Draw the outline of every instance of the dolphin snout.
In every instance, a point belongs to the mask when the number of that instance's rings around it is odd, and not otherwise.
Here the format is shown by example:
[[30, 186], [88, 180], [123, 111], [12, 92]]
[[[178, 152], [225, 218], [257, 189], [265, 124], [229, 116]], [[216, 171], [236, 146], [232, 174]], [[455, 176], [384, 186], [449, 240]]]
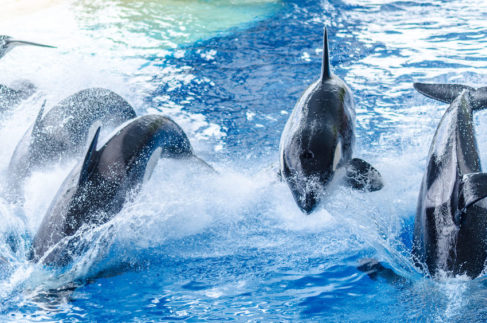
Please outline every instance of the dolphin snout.
[[299, 208], [307, 214], [311, 213], [315, 208], [319, 201], [320, 194], [324, 191], [324, 187], [316, 177], [310, 178], [298, 178], [294, 183], [290, 183], [293, 196]]
[[316, 207], [317, 201], [316, 197], [314, 193], [315, 192], [311, 192], [304, 194], [304, 195], [296, 201], [301, 210], [305, 212], [306, 214], [310, 214], [314, 209]]

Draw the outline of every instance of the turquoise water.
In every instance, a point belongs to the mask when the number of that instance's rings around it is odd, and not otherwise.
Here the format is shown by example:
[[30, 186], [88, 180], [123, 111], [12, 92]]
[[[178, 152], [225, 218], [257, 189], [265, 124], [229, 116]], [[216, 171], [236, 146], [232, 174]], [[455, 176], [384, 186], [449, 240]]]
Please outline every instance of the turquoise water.
[[[127, 98], [140, 114], [159, 110], [172, 117], [185, 129], [198, 153], [215, 166], [221, 176], [206, 175], [189, 164], [162, 161], [141, 193], [111, 222], [82, 238], [91, 245], [85, 256], [58, 273], [26, 262], [26, 250], [54, 194], [76, 160], [35, 172], [27, 183], [25, 207], [19, 208], [0, 201], [2, 215], [0, 253], [11, 265], [0, 275], [1, 320], [161, 321], [170, 320], [240, 320], [263, 321], [303, 320], [338, 321], [486, 321], [485, 301], [487, 296], [485, 276], [472, 280], [462, 277], [433, 280], [425, 278], [412, 264], [410, 253], [416, 201], [430, 140], [446, 106], [424, 98], [412, 89], [412, 81], [457, 82], [481, 87], [486, 84], [487, 5], [482, 1], [302, 1], [275, 1], [179, 1], [177, 6], [147, 0], [139, 7], [128, 1], [80, 1], [2, 23], [5, 33], [59, 46], [57, 51], [21, 48], [0, 61], [2, 84], [20, 78], [29, 78], [40, 87], [37, 94], [1, 119], [0, 169], [4, 172], [13, 149], [45, 98], [51, 104], [79, 89], [94, 86], [109, 87]], [[316, 212], [306, 217], [298, 210], [286, 185], [277, 181], [278, 142], [289, 113], [302, 92], [319, 75], [323, 24], [329, 28], [333, 70], [353, 88], [357, 114], [357, 142], [354, 155], [367, 159], [382, 172], [387, 186], [381, 191], [365, 195], [334, 184]], [[356, 269], [361, 258], [373, 256], [409, 280], [400, 285], [374, 280]], [[486, 114], [482, 111], [474, 116], [480, 152], [485, 165], [487, 147]], [[7, 241], [13, 237], [23, 242], [26, 248], [11, 252]], [[34, 31], [24, 21], [42, 21]], [[55, 16], [63, 22], [63, 29], [48, 17]]]

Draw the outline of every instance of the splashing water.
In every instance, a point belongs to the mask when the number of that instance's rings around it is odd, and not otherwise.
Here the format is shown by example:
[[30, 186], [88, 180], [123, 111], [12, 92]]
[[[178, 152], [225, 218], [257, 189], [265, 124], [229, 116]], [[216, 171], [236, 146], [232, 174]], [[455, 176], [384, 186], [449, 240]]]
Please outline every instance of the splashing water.
[[[95, 86], [108, 87], [125, 97], [140, 113], [163, 112], [176, 120], [187, 132], [198, 154], [213, 164], [220, 175], [212, 175], [188, 162], [160, 161], [152, 177], [113, 220], [80, 236], [85, 253], [70, 266], [56, 271], [26, 261], [30, 242], [59, 186], [77, 159], [34, 172], [26, 184], [26, 203], [22, 208], [0, 200], [0, 267], [5, 268], [0, 276], [1, 320], [160, 320], [193, 319], [285, 320], [368, 321], [375, 320], [484, 321], [487, 317], [483, 304], [486, 294], [485, 276], [473, 281], [462, 277], [428, 280], [413, 266], [410, 255], [415, 207], [428, 149], [436, 127], [447, 106], [429, 100], [412, 91], [412, 81], [453, 82], [482, 86], [487, 82], [485, 46], [487, 5], [482, 1], [388, 1], [384, 0], [276, 1], [77, 1], [53, 5], [40, 11], [16, 16], [0, 23], [4, 34], [58, 46], [58, 50], [17, 48], [0, 61], [0, 84], [27, 77], [40, 88], [37, 93], [0, 119], [0, 170], [4, 173], [16, 143], [34, 119], [44, 98], [51, 104], [80, 89]], [[355, 155], [366, 159], [380, 170], [387, 184], [382, 191], [363, 195], [333, 182], [318, 210], [306, 217], [297, 208], [287, 186], [276, 178], [280, 134], [294, 104], [304, 89], [320, 75], [322, 30], [325, 23], [329, 29], [332, 68], [354, 91], [357, 114]], [[361, 258], [375, 257], [410, 281], [404, 286], [372, 280], [356, 268]], [[483, 163], [487, 156], [486, 113], [475, 113], [476, 133]]]

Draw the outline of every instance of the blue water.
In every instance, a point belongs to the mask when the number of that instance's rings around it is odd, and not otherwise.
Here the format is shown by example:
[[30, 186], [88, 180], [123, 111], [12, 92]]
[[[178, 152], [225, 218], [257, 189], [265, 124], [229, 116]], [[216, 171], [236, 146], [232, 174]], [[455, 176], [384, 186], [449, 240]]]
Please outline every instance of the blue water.
[[[100, 84], [118, 91], [136, 107], [138, 114], [161, 111], [173, 117], [186, 130], [198, 154], [215, 166], [221, 176], [207, 175], [188, 163], [161, 162], [142, 192], [129, 203], [117, 217], [83, 239], [91, 243], [85, 255], [60, 272], [27, 263], [27, 248], [54, 194], [75, 161], [34, 173], [26, 188], [26, 205], [22, 208], [1, 202], [0, 211], [6, 220], [1, 226], [0, 253], [13, 264], [0, 275], [0, 320], [133, 321], [202, 320], [282, 321], [287, 320], [347, 321], [486, 321], [487, 282], [484, 276], [474, 280], [463, 277], [430, 280], [412, 265], [410, 252], [417, 196], [430, 140], [446, 106], [423, 97], [413, 90], [412, 81], [454, 82], [483, 87], [487, 82], [487, 4], [479, 0], [419, 1], [353, 0], [303, 1], [285, 0], [271, 4], [249, 21], [207, 34], [195, 42], [186, 41], [158, 50], [153, 40], [161, 40], [150, 21], [80, 21], [81, 40], [62, 52], [40, 54], [40, 63], [57, 54], [60, 63], [55, 66], [29, 62], [30, 69], [19, 68], [40, 85], [41, 93], [14, 112], [3, 117], [1, 133], [6, 146], [0, 166], [4, 170], [16, 141], [34, 117], [42, 98], [54, 101], [71, 90]], [[307, 217], [298, 210], [286, 185], [276, 178], [280, 134], [292, 108], [304, 89], [320, 75], [322, 31], [328, 25], [332, 68], [353, 89], [357, 113], [355, 155], [368, 160], [382, 172], [386, 185], [382, 191], [365, 194], [334, 184], [317, 211]], [[408, 279], [407, 283], [392, 284], [382, 280], [375, 281], [356, 269], [360, 259], [372, 256]], [[478, 143], [484, 165], [487, 155], [487, 115], [481, 111], [475, 117]], [[20, 239], [25, 247], [15, 252], [8, 250], [8, 239]], [[103, 37], [103, 32], [110, 33], [111, 45], [96, 47], [92, 42]], [[124, 33], [141, 43], [119, 43]], [[86, 0], [73, 6], [83, 18]], [[87, 62], [73, 70], [73, 62]], [[9, 64], [10, 78], [17, 77]], [[85, 53], [89, 58], [70, 58]], [[4, 62], [15, 62], [15, 58], [6, 58]]]

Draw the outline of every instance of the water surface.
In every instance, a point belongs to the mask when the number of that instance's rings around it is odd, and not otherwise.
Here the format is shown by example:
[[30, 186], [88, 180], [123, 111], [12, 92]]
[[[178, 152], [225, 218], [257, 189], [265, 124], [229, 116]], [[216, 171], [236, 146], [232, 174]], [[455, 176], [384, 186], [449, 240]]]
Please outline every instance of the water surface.
[[[76, 160], [34, 173], [27, 183], [25, 207], [21, 208], [0, 202], [2, 216], [0, 254], [12, 264], [0, 280], [0, 309], [3, 320], [232, 320], [402, 321], [407, 320], [450, 321], [485, 321], [486, 277], [471, 281], [463, 277], [429, 280], [412, 265], [410, 252], [416, 202], [429, 144], [446, 106], [421, 96], [412, 89], [412, 81], [453, 82], [482, 86], [486, 84], [487, 3], [480, 1], [387, 1], [383, 0], [275, 1], [83, 1], [53, 6], [0, 23], [3, 33], [57, 45], [58, 50], [20, 48], [0, 61], [2, 84], [21, 78], [31, 79], [41, 89], [34, 97], [1, 118], [0, 169], [4, 171], [17, 141], [33, 120], [44, 98], [51, 104], [77, 90], [92, 86], [109, 87], [124, 96], [140, 114], [160, 111], [172, 117], [186, 130], [197, 152], [215, 166], [221, 175], [211, 176], [187, 163], [161, 162], [142, 192], [113, 220], [83, 238], [92, 245], [86, 255], [59, 273], [26, 262], [28, 245], [56, 191]], [[304, 89], [319, 76], [321, 62], [322, 26], [328, 25], [333, 70], [353, 88], [357, 114], [355, 155], [369, 161], [381, 171], [386, 183], [384, 190], [366, 195], [335, 184], [316, 212], [306, 217], [298, 210], [286, 185], [277, 181], [276, 172], [280, 134], [292, 108]], [[372, 280], [355, 268], [363, 257], [375, 257], [408, 279], [408, 284], [397, 285]], [[475, 114], [477, 137], [484, 165], [487, 149], [486, 113]], [[24, 247], [13, 253], [7, 246], [12, 236], [23, 242]]]

